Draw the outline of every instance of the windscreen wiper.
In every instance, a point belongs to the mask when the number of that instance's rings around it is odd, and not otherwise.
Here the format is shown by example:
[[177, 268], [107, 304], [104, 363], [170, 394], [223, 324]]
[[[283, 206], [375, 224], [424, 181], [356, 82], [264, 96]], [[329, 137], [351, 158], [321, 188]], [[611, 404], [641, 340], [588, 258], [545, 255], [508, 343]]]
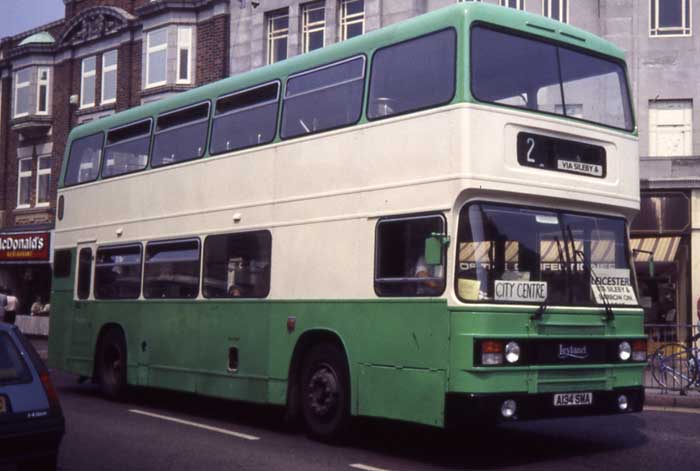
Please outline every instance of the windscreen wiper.
[[[563, 252], [559, 238], [555, 235], [553, 239], [556, 244], [558, 252], [559, 257], [559, 261], [562, 267], [566, 274], [566, 280], [567, 292], [569, 285], [569, 269], [568, 265], [565, 261]], [[533, 320], [541, 320], [544, 313], [545, 313], [548, 306], [548, 294], [543, 301], [535, 311], [530, 319]]]
[[602, 300], [606, 315], [606, 320], [610, 321], [615, 318], [614, 313], [606, 295], [600, 284], [599, 279], [593, 268], [591, 263], [586, 264], [584, 252], [576, 250], [572, 232], [570, 227], [568, 224], [566, 228], [569, 235], [569, 239], [571, 240], [572, 248], [574, 256], [574, 263], [576, 263], [576, 258], [580, 257], [585, 271], [586, 269], [589, 273], [589, 280], [592, 280]]

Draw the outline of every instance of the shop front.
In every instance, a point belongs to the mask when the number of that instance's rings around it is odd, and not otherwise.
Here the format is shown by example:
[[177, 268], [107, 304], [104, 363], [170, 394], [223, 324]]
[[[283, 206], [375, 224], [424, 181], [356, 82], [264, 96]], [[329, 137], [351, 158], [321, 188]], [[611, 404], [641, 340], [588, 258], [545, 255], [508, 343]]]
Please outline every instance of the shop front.
[[0, 292], [7, 294], [12, 294], [18, 298], [19, 303], [17, 314], [29, 314], [31, 306], [37, 299], [44, 305], [50, 303], [51, 282], [52, 274], [52, 247], [53, 227], [38, 227], [31, 230], [24, 229], [16, 232], [7, 230], [0, 232]]

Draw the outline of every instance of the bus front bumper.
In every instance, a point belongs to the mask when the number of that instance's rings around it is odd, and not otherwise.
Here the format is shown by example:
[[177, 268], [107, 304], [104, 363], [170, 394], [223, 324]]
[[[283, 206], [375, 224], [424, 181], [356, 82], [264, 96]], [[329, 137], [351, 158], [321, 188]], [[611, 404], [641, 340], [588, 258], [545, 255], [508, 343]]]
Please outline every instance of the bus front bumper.
[[561, 393], [543, 393], [535, 394], [519, 393], [479, 394], [457, 393], [448, 393], [446, 398], [445, 419], [447, 426], [459, 426], [476, 422], [488, 423], [551, 418], [628, 413], [642, 411], [644, 404], [644, 388], [640, 386], [623, 388], [601, 391], [593, 391], [591, 405], [555, 405], [555, 401], [562, 402], [560, 398], [555, 397]]

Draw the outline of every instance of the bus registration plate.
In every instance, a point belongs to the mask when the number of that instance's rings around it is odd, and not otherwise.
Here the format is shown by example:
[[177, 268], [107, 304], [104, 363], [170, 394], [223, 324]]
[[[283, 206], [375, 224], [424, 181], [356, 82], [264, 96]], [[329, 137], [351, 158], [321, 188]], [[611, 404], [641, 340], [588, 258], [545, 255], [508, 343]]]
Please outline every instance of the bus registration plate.
[[589, 392], [585, 392], [581, 393], [574, 393], [554, 394], [554, 406], [557, 407], [580, 406], [588, 405], [592, 405], [593, 401], [593, 394]]

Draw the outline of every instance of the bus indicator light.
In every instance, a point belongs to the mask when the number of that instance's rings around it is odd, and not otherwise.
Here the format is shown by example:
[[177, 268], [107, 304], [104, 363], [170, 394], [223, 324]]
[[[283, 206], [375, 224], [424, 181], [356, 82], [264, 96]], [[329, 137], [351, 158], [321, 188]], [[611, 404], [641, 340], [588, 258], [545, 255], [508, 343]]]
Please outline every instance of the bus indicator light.
[[647, 348], [647, 344], [646, 339], [640, 339], [632, 341], [632, 360], [641, 362], [646, 361]]
[[499, 341], [482, 341], [481, 344], [481, 365], [499, 365], [503, 363], [504, 359], [503, 353], [504, 351], [504, 346], [503, 342]]

